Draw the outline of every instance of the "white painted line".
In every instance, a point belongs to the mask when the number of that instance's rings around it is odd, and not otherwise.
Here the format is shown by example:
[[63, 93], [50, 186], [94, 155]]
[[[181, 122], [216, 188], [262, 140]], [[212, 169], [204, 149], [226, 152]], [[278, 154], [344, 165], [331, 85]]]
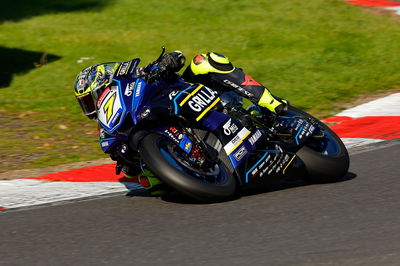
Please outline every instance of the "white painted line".
[[24, 179], [12, 180], [0, 181], [0, 206], [1, 206], [7, 209], [25, 207], [39, 205], [56, 202], [103, 195], [118, 192], [128, 192], [134, 190], [142, 189], [142, 187], [136, 183], [103, 182], [45, 182], [36, 180]]
[[395, 6], [397, 7], [386, 7], [385, 9], [391, 10], [392, 11], [396, 11], [394, 12], [398, 15], [400, 15], [400, 6]]
[[373, 143], [375, 143], [380, 142], [385, 140], [378, 139], [360, 138], [342, 138], [342, 140], [347, 149], [354, 147], [365, 145]]
[[400, 93], [397, 93], [360, 105], [356, 107], [348, 109], [336, 115], [337, 116], [346, 116], [350, 117], [357, 118], [368, 116], [400, 116]]

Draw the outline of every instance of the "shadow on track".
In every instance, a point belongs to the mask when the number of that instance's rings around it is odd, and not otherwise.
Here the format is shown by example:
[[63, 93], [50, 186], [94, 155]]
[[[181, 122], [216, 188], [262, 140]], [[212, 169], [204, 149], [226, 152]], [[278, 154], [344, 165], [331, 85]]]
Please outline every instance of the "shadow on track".
[[4, 88], [9, 86], [12, 80], [14, 75], [18, 74], [22, 74], [27, 72], [35, 68], [40, 67], [46, 64], [60, 59], [62, 57], [55, 55], [49, 54], [42, 52], [31, 51], [13, 48], [0, 47], [0, 58], [4, 63], [0, 65], [0, 88]]
[[[265, 193], [278, 191], [300, 187], [312, 185], [316, 185], [315, 184], [304, 181], [305, 180], [278, 180], [273, 183], [269, 185], [264, 187], [254, 188], [250, 190], [245, 191], [241, 194], [244, 196], [248, 196]], [[332, 184], [337, 183], [348, 181], [356, 178], [358, 176], [354, 173], [350, 172], [348, 172], [343, 178], [335, 182], [328, 183], [328, 184]]]
[[36, 1], [28, 0], [12, 0], [14, 1], [9, 1], [0, 8], [0, 23], [7, 21], [11, 21], [15, 22], [35, 16], [58, 13], [83, 11], [101, 9], [110, 3], [112, 1], [98, 0], [67, 0], [69, 1], [61, 0], [34, 0]]
[[[303, 180], [278, 180], [270, 184], [257, 187], [240, 192], [240, 196], [232, 200], [236, 200], [242, 197], [250, 196], [255, 195], [272, 192], [295, 188], [304, 186], [313, 185]], [[180, 204], [196, 204], [194, 205], [209, 204], [207, 203], [202, 203], [186, 197], [178, 193], [170, 193], [161, 197], [163, 201]], [[347, 181], [355, 179], [358, 176], [354, 173], [348, 172], [343, 178], [337, 181], [332, 183], [338, 183]], [[142, 191], [130, 191], [126, 196], [132, 197], [141, 196], [145, 196], [149, 197], [149, 195]]]

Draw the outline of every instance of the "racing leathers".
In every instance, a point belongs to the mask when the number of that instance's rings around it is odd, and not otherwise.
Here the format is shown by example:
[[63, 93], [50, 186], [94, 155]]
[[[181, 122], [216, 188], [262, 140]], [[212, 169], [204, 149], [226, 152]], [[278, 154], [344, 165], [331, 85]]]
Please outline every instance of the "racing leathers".
[[199, 54], [194, 57], [190, 64], [183, 73], [184, 81], [200, 83], [220, 92], [228, 92], [231, 94], [230, 98], [235, 97], [231, 92], [235, 93], [250, 100], [254, 104], [269, 109], [271, 112], [279, 114], [283, 113], [287, 111], [287, 101], [274, 97], [267, 88], [243, 72], [243, 70], [232, 65], [228, 58], [220, 54], [214, 52], [210, 52], [206, 54]]

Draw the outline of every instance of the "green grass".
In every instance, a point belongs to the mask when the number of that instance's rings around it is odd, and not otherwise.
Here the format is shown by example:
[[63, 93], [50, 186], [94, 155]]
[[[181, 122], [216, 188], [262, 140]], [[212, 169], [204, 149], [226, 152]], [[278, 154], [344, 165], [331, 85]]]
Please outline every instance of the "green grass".
[[[0, 82], [0, 140], [1, 171], [19, 168], [39, 167], [95, 158], [104, 157], [97, 142], [95, 123], [88, 120], [83, 116], [75, 100], [72, 87], [76, 75], [82, 68], [95, 63], [111, 61], [126, 61], [135, 57], [142, 57], [142, 65], [156, 59], [163, 44], [170, 50], [180, 49], [190, 58], [199, 52], [214, 51], [224, 54], [254, 78], [270, 88], [276, 95], [287, 98], [296, 106], [323, 117], [331, 115], [340, 110], [343, 104], [353, 101], [356, 97], [392, 89], [400, 85], [400, 21], [391, 16], [377, 15], [339, 0], [258, 0], [254, 1], [230, 0], [196, 1], [112, 0], [31, 1], [26, 0], [8, 4], [0, 13], [0, 55], [2, 59]], [[40, 58], [43, 53], [48, 54], [48, 63], [40, 66]], [[76, 62], [82, 57], [94, 58], [81, 63]]]

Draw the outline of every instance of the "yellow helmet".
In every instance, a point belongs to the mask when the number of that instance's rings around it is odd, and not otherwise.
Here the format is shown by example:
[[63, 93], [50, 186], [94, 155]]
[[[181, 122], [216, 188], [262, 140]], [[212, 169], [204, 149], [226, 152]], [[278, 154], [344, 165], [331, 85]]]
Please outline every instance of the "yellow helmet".
[[211, 73], [229, 73], [234, 72], [235, 68], [226, 56], [215, 52], [210, 52], [206, 54], [199, 54], [194, 57], [191, 63], [190, 68], [194, 75], [199, 75]]
[[83, 113], [90, 119], [97, 119], [97, 109], [96, 102], [98, 98], [101, 94], [112, 81], [115, 71], [119, 68], [120, 63], [107, 63], [105, 64], [97, 64], [86, 68], [81, 71], [78, 75], [76, 79], [74, 88], [75, 90], [75, 96], [82, 109]]

